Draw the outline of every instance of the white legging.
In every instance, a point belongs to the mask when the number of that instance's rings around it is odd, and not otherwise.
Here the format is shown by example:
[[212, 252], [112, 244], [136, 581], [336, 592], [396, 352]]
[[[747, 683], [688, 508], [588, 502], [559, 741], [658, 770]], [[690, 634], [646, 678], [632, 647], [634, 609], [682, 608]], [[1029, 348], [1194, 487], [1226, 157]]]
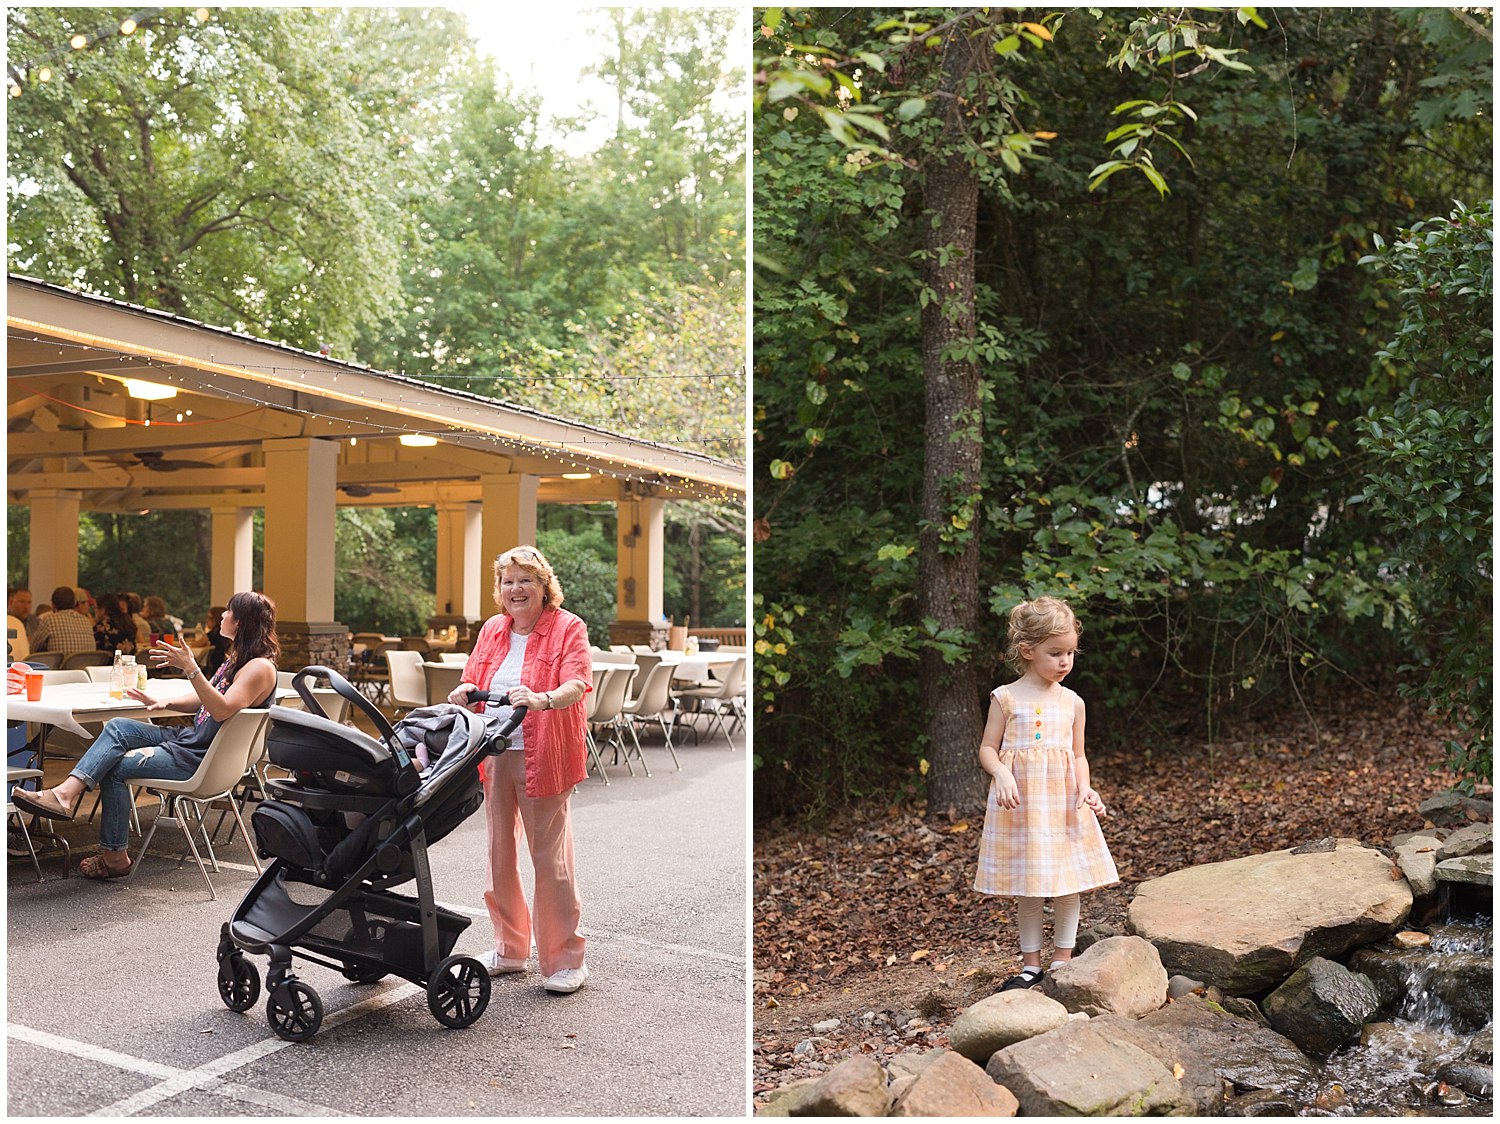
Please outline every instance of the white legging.
[[[1017, 914], [1020, 933], [1020, 947], [1023, 954], [1039, 952], [1043, 943], [1043, 908], [1045, 897], [1017, 897]], [[1072, 949], [1075, 945], [1081, 909], [1080, 894], [1073, 894], [1053, 898], [1054, 908], [1053, 941], [1054, 949]]]

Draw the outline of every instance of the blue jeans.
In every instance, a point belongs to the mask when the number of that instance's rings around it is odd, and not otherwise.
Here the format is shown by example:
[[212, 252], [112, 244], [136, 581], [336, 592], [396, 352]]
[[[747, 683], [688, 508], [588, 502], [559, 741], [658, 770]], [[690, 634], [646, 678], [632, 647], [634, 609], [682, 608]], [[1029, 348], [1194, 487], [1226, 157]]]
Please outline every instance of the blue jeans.
[[90, 789], [99, 788], [101, 807], [100, 843], [106, 851], [125, 851], [128, 839], [129, 811], [133, 797], [125, 781], [132, 778], [175, 780], [190, 778], [196, 770], [176, 763], [168, 752], [158, 748], [168, 737], [171, 729], [129, 719], [111, 719], [71, 772]]

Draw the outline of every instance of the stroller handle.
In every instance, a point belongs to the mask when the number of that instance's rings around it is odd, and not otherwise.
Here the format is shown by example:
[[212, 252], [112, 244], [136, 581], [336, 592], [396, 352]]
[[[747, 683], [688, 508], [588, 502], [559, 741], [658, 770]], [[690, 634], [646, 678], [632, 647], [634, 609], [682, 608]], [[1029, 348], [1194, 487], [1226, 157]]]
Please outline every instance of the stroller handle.
[[[527, 712], [527, 708], [523, 706], [512, 707], [512, 712], [500, 731], [500, 736], [507, 736], [520, 726]], [[489, 702], [492, 696], [490, 691], [474, 690], [468, 696], [468, 703]]]

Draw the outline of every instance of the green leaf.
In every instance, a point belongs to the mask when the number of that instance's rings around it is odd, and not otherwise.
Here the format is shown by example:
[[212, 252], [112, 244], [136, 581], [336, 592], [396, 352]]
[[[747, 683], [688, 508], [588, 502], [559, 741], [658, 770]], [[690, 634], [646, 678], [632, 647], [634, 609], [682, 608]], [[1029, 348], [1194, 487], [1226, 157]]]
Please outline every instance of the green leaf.
[[926, 108], [926, 98], [914, 97], [903, 100], [898, 107], [896, 112], [898, 117], [904, 121], [909, 121], [921, 114]]
[[1000, 152], [1001, 160], [1012, 173], [1019, 174], [1022, 170], [1021, 160], [1017, 154], [1009, 148], [1003, 148]]

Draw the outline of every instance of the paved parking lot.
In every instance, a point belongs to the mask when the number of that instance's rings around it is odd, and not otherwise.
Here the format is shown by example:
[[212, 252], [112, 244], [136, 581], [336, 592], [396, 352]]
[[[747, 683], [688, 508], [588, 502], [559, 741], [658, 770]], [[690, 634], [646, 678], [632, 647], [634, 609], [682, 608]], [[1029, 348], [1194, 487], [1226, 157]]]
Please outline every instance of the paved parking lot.
[[[181, 836], [163, 828], [132, 886], [59, 877], [60, 859], [43, 860], [44, 882], [37, 885], [28, 860], [8, 862], [7, 1116], [742, 1116], [747, 1112], [747, 756], [737, 735], [735, 753], [721, 740], [678, 749], [684, 768], [677, 773], [659, 740], [645, 746], [655, 775], [630, 777], [623, 766], [610, 768], [611, 786], [589, 779], [572, 802], [591, 979], [572, 997], [545, 994], [537, 970], [496, 978], [489, 1008], [469, 1029], [446, 1030], [429, 1014], [423, 989], [398, 979], [360, 987], [330, 969], [298, 961], [297, 975], [318, 990], [326, 1012], [322, 1028], [311, 1041], [292, 1045], [273, 1035], [265, 1020], [264, 997], [245, 1015], [225, 1009], [217, 995], [215, 951], [219, 929], [255, 878], [243, 841], [222, 850], [218, 902], [210, 901], [195, 868], [177, 865]], [[431, 850], [437, 900], [475, 919], [455, 951], [482, 951], [492, 940], [482, 904], [485, 830], [482, 810]], [[69, 825], [75, 860], [96, 840], [88, 824]]]

